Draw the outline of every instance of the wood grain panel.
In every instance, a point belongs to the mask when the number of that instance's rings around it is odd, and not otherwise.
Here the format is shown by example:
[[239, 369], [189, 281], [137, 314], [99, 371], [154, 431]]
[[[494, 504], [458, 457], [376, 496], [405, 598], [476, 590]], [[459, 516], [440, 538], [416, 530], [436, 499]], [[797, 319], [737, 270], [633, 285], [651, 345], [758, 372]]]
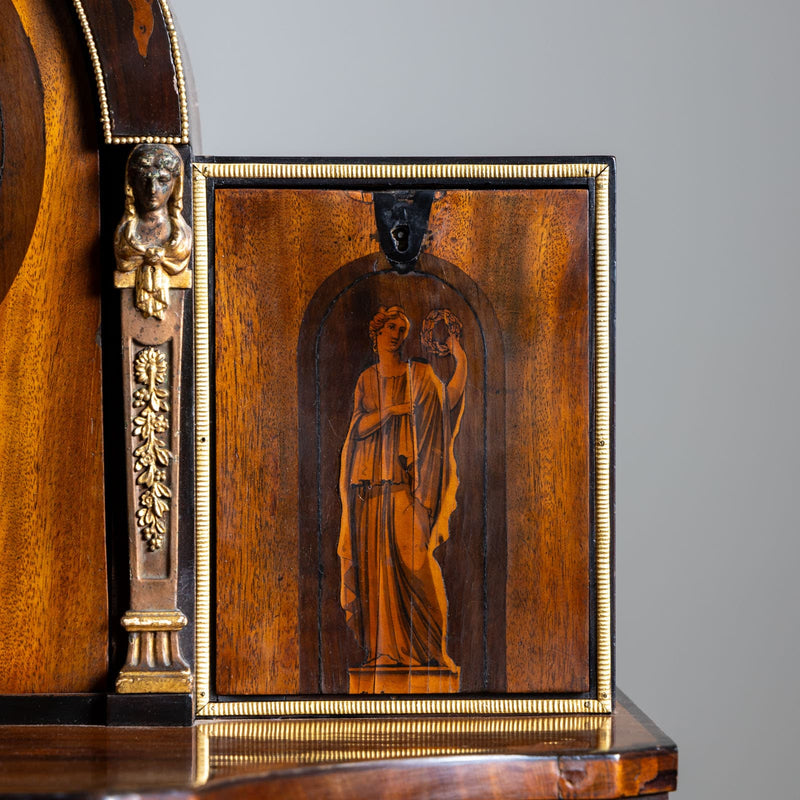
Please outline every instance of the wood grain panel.
[[508, 561], [506, 629], [517, 633], [507, 637], [506, 666], [508, 692], [576, 692], [589, 690], [590, 476], [589, 422], [590, 406], [588, 192], [579, 188], [522, 192], [502, 191], [450, 192], [434, 205], [429, 226], [433, 232], [430, 252], [460, 265], [485, 291], [495, 309], [505, 339], [506, 369], [506, 480]]
[[[337, 486], [341, 448], [347, 431], [355, 381], [372, 360], [365, 327], [378, 305], [400, 303], [417, 322], [436, 304], [458, 309], [471, 355], [464, 427], [456, 444], [461, 484], [449, 541], [438, 550], [448, 596], [451, 654], [463, 668], [461, 691], [588, 692], [590, 683], [590, 415], [589, 196], [585, 188], [447, 192], [434, 201], [428, 242], [415, 275], [399, 276], [376, 254], [375, 225], [368, 196], [338, 191], [226, 189], [216, 191], [217, 690], [223, 694], [346, 693], [348, 668], [360, 662], [339, 601], [339, 565], [336, 550], [341, 506]], [[416, 333], [406, 356], [422, 356]], [[298, 338], [303, 314], [313, 325]], [[500, 403], [501, 413], [489, 413], [490, 402]], [[298, 418], [302, 463], [297, 457]]]
[[17, 9], [38, 61], [44, 91], [46, 142], [45, 191], [26, 258], [0, 308], [0, 467], [0, 603], [0, 693], [81, 692], [105, 688], [108, 638], [104, 512], [102, 469], [101, 362], [97, 338], [100, 319], [99, 272], [96, 245], [99, 233], [98, 168], [90, 88], [81, 71], [85, 62], [71, 9], [63, 4], [19, 0]]
[[217, 528], [216, 687], [221, 694], [279, 694], [299, 691], [299, 644], [298, 507], [315, 499], [298, 496], [297, 424], [297, 344], [303, 312], [320, 282], [340, 265], [374, 249], [372, 206], [344, 192], [261, 190], [217, 190], [215, 259]]

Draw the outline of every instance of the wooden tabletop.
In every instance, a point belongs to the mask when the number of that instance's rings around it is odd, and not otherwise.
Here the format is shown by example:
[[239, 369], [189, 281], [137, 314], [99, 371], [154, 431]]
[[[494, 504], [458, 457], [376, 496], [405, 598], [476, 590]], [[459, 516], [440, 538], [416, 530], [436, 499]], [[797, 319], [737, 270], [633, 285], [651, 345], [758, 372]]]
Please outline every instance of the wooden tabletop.
[[0, 726], [0, 794], [60, 795], [105, 797], [127, 793], [153, 798], [169, 793], [170, 798], [216, 798], [232, 800], [243, 798], [406, 798], [439, 800], [638, 797], [663, 798], [677, 786], [677, 747], [621, 692], [612, 716], [508, 717], [421, 717], [354, 719], [232, 720], [203, 723], [191, 728], [116, 728], [77, 726]]

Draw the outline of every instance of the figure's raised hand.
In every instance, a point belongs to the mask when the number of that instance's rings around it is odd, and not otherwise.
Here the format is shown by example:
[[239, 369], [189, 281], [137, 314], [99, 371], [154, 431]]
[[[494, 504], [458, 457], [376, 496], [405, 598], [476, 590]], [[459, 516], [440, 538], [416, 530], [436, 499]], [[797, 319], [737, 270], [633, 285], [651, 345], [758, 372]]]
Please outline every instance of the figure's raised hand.
[[460, 337], [456, 334], [451, 334], [446, 341], [446, 345], [449, 351], [454, 357], [457, 362], [461, 361], [465, 355], [465, 352], [460, 342]]

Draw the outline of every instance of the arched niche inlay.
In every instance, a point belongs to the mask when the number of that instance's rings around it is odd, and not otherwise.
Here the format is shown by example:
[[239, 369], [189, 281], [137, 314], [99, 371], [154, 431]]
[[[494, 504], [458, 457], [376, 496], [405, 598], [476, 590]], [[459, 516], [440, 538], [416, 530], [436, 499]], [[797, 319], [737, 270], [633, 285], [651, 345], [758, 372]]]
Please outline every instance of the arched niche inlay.
[[299, 372], [300, 507], [300, 574], [317, 574], [318, 580], [304, 583], [300, 600], [300, 628], [303, 642], [316, 642], [316, 647], [301, 652], [300, 693], [347, 694], [348, 670], [361, 664], [362, 654], [346, 623], [340, 600], [340, 567], [337, 549], [342, 508], [338, 487], [341, 454], [353, 410], [353, 392], [360, 374], [376, 361], [367, 332], [370, 319], [380, 306], [401, 305], [412, 325], [404, 347], [404, 359], [428, 359], [435, 372], [447, 381], [453, 369], [452, 357], [437, 358], [425, 352], [420, 341], [420, 324], [431, 310], [448, 307], [463, 323], [461, 339], [469, 364], [461, 427], [454, 446], [458, 473], [457, 505], [449, 521], [449, 538], [434, 551], [443, 573], [448, 605], [448, 653], [461, 669], [460, 692], [501, 691], [505, 689], [505, 489], [502, 481], [505, 459], [503, 338], [491, 304], [476, 283], [456, 266], [424, 252], [412, 273], [400, 274], [380, 255], [368, 255], [342, 267], [322, 283], [308, 305], [299, 337], [298, 363], [314, 366]]

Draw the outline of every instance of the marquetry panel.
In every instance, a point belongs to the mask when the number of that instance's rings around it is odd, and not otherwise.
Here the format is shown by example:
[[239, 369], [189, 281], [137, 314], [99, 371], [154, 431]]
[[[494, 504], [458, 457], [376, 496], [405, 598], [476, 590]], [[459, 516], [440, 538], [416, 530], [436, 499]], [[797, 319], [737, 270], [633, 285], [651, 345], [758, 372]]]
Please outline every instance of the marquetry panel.
[[353, 676], [364, 657], [343, 613], [340, 530], [344, 497], [340, 484], [359, 375], [368, 375], [377, 358], [370, 345], [368, 323], [380, 306], [402, 305], [413, 331], [403, 348], [409, 363], [428, 361], [446, 384], [453, 374], [452, 358], [426, 352], [420, 340], [421, 323], [432, 309], [446, 308], [460, 320], [468, 374], [454, 447], [458, 481], [447, 538], [435, 551], [447, 596], [447, 651], [460, 673], [451, 685], [427, 678], [431, 692], [569, 694], [591, 690], [592, 419], [593, 344], [590, 192], [585, 188], [448, 189], [434, 199], [422, 255], [409, 275], [393, 269], [378, 248], [371, 193], [336, 189], [221, 187], [214, 192], [212, 310], [215, 507], [213, 636], [216, 692], [224, 696], [343, 694], [360, 690]]

